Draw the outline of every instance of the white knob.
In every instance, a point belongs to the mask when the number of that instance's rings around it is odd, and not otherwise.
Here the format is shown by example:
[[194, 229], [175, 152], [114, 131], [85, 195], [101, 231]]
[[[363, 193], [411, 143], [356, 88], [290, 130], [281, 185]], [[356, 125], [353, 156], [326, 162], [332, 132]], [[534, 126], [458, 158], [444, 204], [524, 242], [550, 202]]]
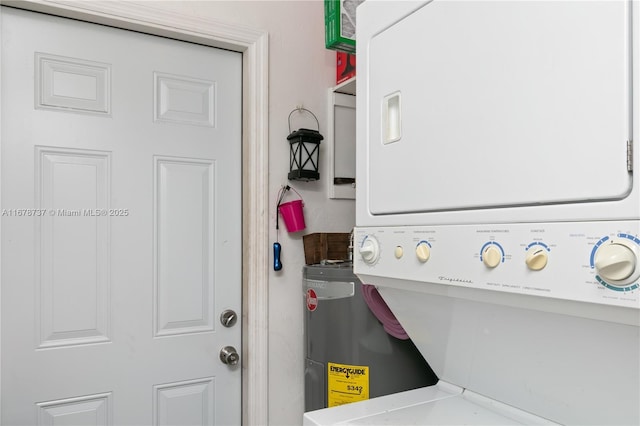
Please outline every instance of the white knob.
[[546, 250], [542, 248], [537, 247], [533, 247], [527, 251], [525, 262], [529, 269], [536, 271], [542, 270], [547, 264], [548, 260], [548, 254]]
[[395, 251], [394, 249], [394, 254], [397, 259], [399, 259], [403, 257], [404, 253], [403, 247], [401, 246], [396, 246]]
[[366, 237], [361, 246], [359, 252], [363, 260], [368, 264], [373, 264], [378, 260], [380, 251], [378, 241], [371, 237]]
[[419, 261], [423, 263], [427, 262], [429, 260], [430, 256], [430, 248], [427, 243], [423, 242], [420, 242], [416, 247], [416, 255]]
[[501, 260], [502, 256], [501, 251], [497, 247], [489, 245], [483, 252], [482, 256], [483, 262], [486, 266], [490, 268], [494, 268], [498, 266]]
[[631, 248], [623, 244], [617, 243], [611, 243], [602, 246], [597, 250], [595, 258], [595, 266], [600, 276], [606, 281], [614, 285], [616, 281], [624, 281], [634, 273], [636, 265], [636, 254]]

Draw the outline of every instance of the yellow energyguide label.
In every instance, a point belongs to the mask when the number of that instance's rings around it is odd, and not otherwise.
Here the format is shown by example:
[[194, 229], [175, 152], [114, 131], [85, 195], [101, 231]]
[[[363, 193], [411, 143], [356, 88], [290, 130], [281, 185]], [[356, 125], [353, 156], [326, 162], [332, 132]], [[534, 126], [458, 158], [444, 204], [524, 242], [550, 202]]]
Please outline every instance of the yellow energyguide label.
[[328, 407], [332, 407], [369, 399], [369, 366], [357, 366], [333, 363], [329, 362], [327, 370], [328, 372]]

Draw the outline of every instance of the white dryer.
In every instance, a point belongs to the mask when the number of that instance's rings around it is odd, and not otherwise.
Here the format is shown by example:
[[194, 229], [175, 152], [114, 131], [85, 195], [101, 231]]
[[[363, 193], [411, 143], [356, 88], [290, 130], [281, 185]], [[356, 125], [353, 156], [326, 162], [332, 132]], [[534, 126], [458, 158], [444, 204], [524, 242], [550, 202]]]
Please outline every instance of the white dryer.
[[370, 400], [309, 413], [305, 415], [304, 425], [398, 425], [485, 425], [493, 426], [522, 424], [527, 425], [555, 424], [547, 420], [486, 398], [452, 385], [440, 382], [436, 385], [377, 398]]
[[640, 425], [640, 157], [636, 146], [640, 136], [640, 5], [638, 1], [471, 1], [437, 0], [425, 2], [365, 1], [358, 9], [357, 184], [354, 270], [364, 283], [374, 284], [441, 381], [436, 386], [304, 414], [304, 424], [581, 424]]

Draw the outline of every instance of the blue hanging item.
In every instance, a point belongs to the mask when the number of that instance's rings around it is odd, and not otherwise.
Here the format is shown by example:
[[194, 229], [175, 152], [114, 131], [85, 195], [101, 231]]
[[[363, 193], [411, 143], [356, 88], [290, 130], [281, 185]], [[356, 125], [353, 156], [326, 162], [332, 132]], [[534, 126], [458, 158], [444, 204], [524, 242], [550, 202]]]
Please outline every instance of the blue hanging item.
[[282, 269], [283, 265], [281, 261], [281, 245], [279, 242], [279, 214], [278, 210], [287, 191], [291, 189], [289, 185], [281, 187], [281, 188], [278, 194], [278, 199], [276, 207], [276, 241], [273, 245], [273, 251], [274, 263], [273, 265], [274, 271], [279, 271]]
[[278, 271], [282, 269], [282, 263], [280, 259], [281, 249], [281, 245], [279, 242], [275, 242], [273, 246], [274, 252], [274, 271]]

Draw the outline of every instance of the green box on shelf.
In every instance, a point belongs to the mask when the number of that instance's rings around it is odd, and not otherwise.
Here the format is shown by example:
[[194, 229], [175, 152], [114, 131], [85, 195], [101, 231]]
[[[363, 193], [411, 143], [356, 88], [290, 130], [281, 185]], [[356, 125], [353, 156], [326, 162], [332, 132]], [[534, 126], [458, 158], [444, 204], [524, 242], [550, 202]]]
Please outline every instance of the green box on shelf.
[[356, 49], [355, 33], [356, 21], [356, 7], [365, 0], [324, 0], [325, 22], [325, 44], [327, 49], [337, 50], [349, 53], [355, 53]]

